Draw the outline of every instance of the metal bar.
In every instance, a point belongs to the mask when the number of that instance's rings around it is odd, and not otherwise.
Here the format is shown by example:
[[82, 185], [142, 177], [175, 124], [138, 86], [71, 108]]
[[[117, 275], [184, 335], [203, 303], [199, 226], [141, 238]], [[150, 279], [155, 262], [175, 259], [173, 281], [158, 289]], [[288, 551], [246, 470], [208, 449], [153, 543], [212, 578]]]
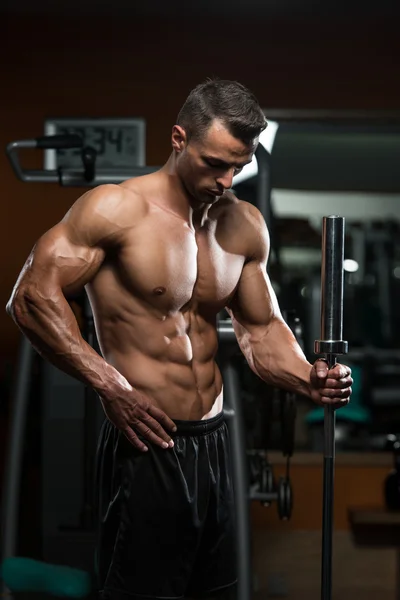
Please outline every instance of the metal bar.
[[271, 233], [272, 226], [271, 193], [271, 154], [266, 150], [262, 144], [259, 144], [256, 150], [255, 155], [257, 162], [258, 171], [256, 185], [257, 183], [256, 204], [262, 214], [266, 222], [268, 228]]
[[133, 166], [133, 167], [123, 169], [119, 168], [108, 168], [106, 169], [96, 168], [94, 178], [90, 181], [86, 181], [83, 170], [73, 170], [60, 167], [59, 174], [60, 185], [67, 187], [95, 187], [99, 185], [110, 183], [118, 184], [132, 178], [141, 176], [155, 172], [161, 168], [155, 166], [137, 167]]
[[20, 176], [16, 173], [19, 180], [25, 183], [60, 183], [59, 173], [56, 171], [49, 171], [29, 170], [21, 169]]
[[83, 140], [81, 136], [77, 135], [61, 134], [56, 135], [41, 136], [35, 139], [36, 143], [36, 147], [40, 149], [58, 149], [79, 148], [83, 148]]
[[10, 163], [15, 175], [19, 180], [24, 181], [24, 173], [21, 167], [18, 157], [18, 148], [36, 148], [36, 140], [22, 140], [9, 143], [6, 148], [6, 153], [9, 159]]
[[333, 216], [323, 218], [322, 246], [323, 250], [322, 258], [321, 285], [321, 340], [342, 340], [343, 328], [343, 269], [344, 247], [344, 218]]
[[274, 215], [271, 194], [272, 187], [271, 176], [271, 153], [260, 143], [256, 150], [255, 154], [258, 169], [256, 181], [257, 190], [256, 195], [256, 204], [264, 218], [269, 232], [271, 246], [278, 268], [278, 272], [281, 273], [281, 256], [278, 237], [276, 233], [276, 229], [274, 221]]
[[251, 537], [250, 532], [250, 508], [249, 504], [247, 468], [245, 442], [243, 427], [243, 417], [241, 409], [241, 402], [239, 396], [240, 384], [237, 373], [229, 358], [225, 363], [223, 369], [223, 376], [225, 395], [225, 403], [232, 410], [228, 412], [233, 416], [228, 420], [231, 436], [231, 445], [233, 469], [233, 480], [235, 499], [236, 527], [237, 569], [238, 577], [237, 600], [250, 600], [252, 595]]
[[253, 501], [257, 501], [267, 503], [271, 503], [278, 500], [278, 493], [276, 492], [266, 493], [254, 491], [250, 490], [250, 500]]
[[233, 327], [231, 319], [222, 319], [218, 321], [217, 328], [219, 340], [221, 343], [226, 344], [232, 343], [236, 341], [236, 336]]
[[[342, 340], [343, 330], [343, 273], [344, 245], [344, 218], [336, 216], [332, 216], [323, 218], [322, 241], [321, 295], [321, 339], [315, 342], [315, 352], [324, 354], [330, 369], [335, 365], [337, 355], [347, 353], [347, 343]], [[332, 594], [332, 547], [333, 525], [334, 477], [335, 443], [335, 410], [328, 405], [325, 409], [324, 422], [324, 454], [323, 487], [322, 551], [321, 580], [321, 600], [331, 600]]]
[[400, 124], [400, 111], [396, 111], [390, 110], [386, 111], [380, 110], [376, 111], [360, 110], [346, 110], [314, 109], [310, 110], [306, 109], [280, 109], [268, 108], [263, 110], [269, 120], [276, 120], [282, 122], [289, 121], [322, 121], [346, 121], [357, 124], [361, 122], [366, 122], [372, 124]]
[[[332, 594], [332, 550], [333, 546], [334, 494], [334, 475], [335, 453], [335, 431], [336, 417], [335, 412], [330, 405], [324, 410], [324, 452], [323, 475], [323, 504], [322, 527], [322, 553], [321, 576], [321, 596], [322, 600], [331, 600]], [[328, 364], [330, 368], [334, 366], [334, 362], [328, 358]]]
[[37, 147], [37, 143], [36, 139], [26, 139], [24, 140], [19, 140], [11, 142], [7, 145], [6, 149], [7, 155], [8, 153], [18, 151], [16, 150], [26, 148], [30, 149], [35, 148]]
[[[2, 560], [16, 555], [17, 547], [18, 527], [20, 504], [20, 487], [26, 424], [28, 408], [32, 368], [35, 351], [27, 338], [22, 336], [16, 378], [16, 386], [12, 401], [11, 420], [5, 466], [4, 483], [2, 501], [2, 530], [0, 554]], [[0, 589], [2, 594], [7, 592], [4, 582], [0, 579]]]
[[62, 147], [66, 148], [82, 146], [82, 140], [77, 136], [65, 136], [50, 136], [33, 139], [13, 141], [6, 146], [6, 153], [10, 161], [13, 171], [19, 180], [28, 183], [34, 182], [43, 183], [59, 183], [59, 174], [57, 170], [31, 170], [23, 169], [19, 161], [18, 152], [19, 149], [54, 148]]
[[[232, 458], [232, 472], [235, 502], [236, 528], [236, 551], [238, 582], [236, 596], [237, 600], [250, 600], [252, 596], [252, 570], [251, 547], [250, 518], [250, 502], [247, 459], [241, 400], [239, 396], [240, 384], [238, 375], [232, 363], [233, 350], [235, 346], [236, 338], [231, 319], [219, 319], [217, 326], [218, 335], [222, 348], [222, 372], [224, 384], [224, 412], [230, 433]], [[264, 494], [260, 500], [265, 500]]]
[[121, 183], [131, 178], [152, 173], [160, 169], [160, 167], [154, 166], [135, 166], [122, 168], [95, 169], [94, 178], [89, 181], [84, 168], [78, 170], [60, 167], [58, 170], [37, 169], [35, 170], [23, 169], [19, 161], [18, 154], [18, 149], [34, 149], [78, 147], [82, 145], [82, 140], [77, 136], [46, 136], [40, 138], [25, 140], [19, 140], [11, 142], [7, 145], [6, 152], [13, 170], [17, 178], [21, 181], [28, 183], [57, 183], [66, 187], [95, 187], [99, 185], [110, 183]]

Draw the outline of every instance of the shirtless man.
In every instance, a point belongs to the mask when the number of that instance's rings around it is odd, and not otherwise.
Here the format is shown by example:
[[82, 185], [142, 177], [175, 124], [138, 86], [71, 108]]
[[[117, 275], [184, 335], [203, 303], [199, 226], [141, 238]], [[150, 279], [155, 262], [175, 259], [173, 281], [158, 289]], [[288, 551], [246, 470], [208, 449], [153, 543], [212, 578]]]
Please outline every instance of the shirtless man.
[[[190, 93], [172, 130], [172, 154], [159, 172], [115, 185], [102, 185], [79, 198], [63, 219], [39, 239], [20, 274], [7, 307], [10, 314], [41, 355], [60, 368], [96, 390], [107, 418], [99, 439], [97, 474], [100, 536], [96, 558], [101, 596], [113, 600], [153, 600], [198, 597], [214, 598], [232, 588], [236, 581], [233, 528], [234, 517], [227, 431], [222, 415], [223, 399], [221, 375], [215, 361], [217, 350], [216, 316], [224, 307], [229, 311], [240, 347], [252, 370], [266, 382], [310, 397], [317, 404], [345, 405], [350, 398], [352, 380], [349, 367], [338, 365], [329, 371], [323, 360], [310, 365], [282, 318], [266, 269], [270, 241], [264, 219], [254, 206], [239, 200], [230, 192], [233, 176], [252, 160], [260, 132], [266, 127], [266, 120], [254, 96], [239, 83], [219, 80], [203, 83]], [[67, 299], [85, 286], [91, 301], [102, 357], [84, 341]]]

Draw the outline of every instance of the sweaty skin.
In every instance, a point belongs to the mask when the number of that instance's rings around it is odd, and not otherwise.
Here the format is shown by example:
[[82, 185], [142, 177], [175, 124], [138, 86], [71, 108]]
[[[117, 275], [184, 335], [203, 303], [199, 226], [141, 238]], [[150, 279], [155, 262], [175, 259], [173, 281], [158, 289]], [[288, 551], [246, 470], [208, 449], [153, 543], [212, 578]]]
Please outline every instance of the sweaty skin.
[[[321, 363], [322, 383], [318, 391], [316, 369], [306, 360], [292, 333], [282, 319], [275, 295], [266, 272], [269, 249], [269, 238], [263, 217], [253, 205], [238, 200], [228, 189], [235, 171], [251, 160], [254, 149], [243, 144], [215, 124], [215, 137], [212, 127], [205, 142], [187, 146], [178, 177], [176, 163], [180, 153], [182, 132], [177, 128], [173, 142], [175, 152], [161, 171], [117, 185], [104, 185], [88, 192], [77, 201], [62, 220], [39, 239], [20, 274], [7, 308], [18, 325], [41, 354], [55, 365], [94, 388], [99, 394], [106, 414], [135, 445], [145, 451], [145, 444], [137, 439], [134, 431], [165, 447], [173, 445], [169, 433], [175, 427], [171, 419], [198, 420], [214, 416], [222, 410], [222, 378], [215, 361], [217, 346], [216, 317], [225, 306], [230, 314], [239, 344], [251, 368], [266, 382], [310, 396], [317, 403], [347, 401], [351, 380], [348, 369], [339, 365], [335, 378]], [[102, 358], [83, 339], [67, 299], [85, 286], [91, 301]]]
[[[37, 244], [22, 274], [27, 313], [34, 313], [33, 330], [49, 331], [48, 337], [63, 340], [59, 351], [64, 357], [73, 352], [78, 331], [72, 314], [65, 320], [66, 304], [62, 294], [76, 293], [85, 283], [92, 306], [100, 348], [107, 363], [113, 366], [133, 386], [145, 394], [173, 419], [201, 419], [216, 415], [222, 408], [222, 379], [215, 361], [217, 349], [216, 316], [232, 299], [248, 256], [252, 253], [255, 235], [260, 238], [261, 220], [253, 207], [227, 194], [211, 207], [202, 225], [193, 228], [181, 218], [163, 207], [157, 188], [163, 187], [156, 174], [141, 178], [128, 181], [122, 186], [107, 185], [90, 192], [77, 201], [60, 224], [51, 229]], [[82, 369], [97, 389], [101, 386], [100, 373], [82, 354]], [[256, 296], [254, 310], [264, 311]], [[240, 235], [233, 235], [234, 230], [240, 230]], [[19, 315], [21, 325], [25, 316]]]

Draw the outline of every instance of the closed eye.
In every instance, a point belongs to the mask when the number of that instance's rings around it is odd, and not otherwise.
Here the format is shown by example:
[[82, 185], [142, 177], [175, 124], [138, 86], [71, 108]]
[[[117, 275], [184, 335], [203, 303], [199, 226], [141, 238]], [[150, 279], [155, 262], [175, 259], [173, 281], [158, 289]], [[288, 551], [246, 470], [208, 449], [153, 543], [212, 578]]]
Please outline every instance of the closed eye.
[[224, 162], [217, 161], [203, 157], [203, 160], [206, 165], [214, 169], [223, 170], [228, 170], [232, 168], [233, 166], [234, 170], [234, 174], [237, 174], [241, 172], [244, 166], [245, 165], [243, 165], [236, 167], [234, 165], [230, 165]]
[[213, 161], [209, 159], [205, 158], [203, 158], [203, 160], [209, 167], [217, 169], [229, 169], [229, 165], [225, 163], [221, 162]]

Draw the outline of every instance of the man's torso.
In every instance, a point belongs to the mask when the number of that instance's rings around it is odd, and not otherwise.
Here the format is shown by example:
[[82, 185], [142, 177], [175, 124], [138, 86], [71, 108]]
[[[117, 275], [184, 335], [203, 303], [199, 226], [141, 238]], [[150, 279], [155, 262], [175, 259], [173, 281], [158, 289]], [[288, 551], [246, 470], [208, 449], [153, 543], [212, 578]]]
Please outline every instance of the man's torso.
[[[144, 189], [139, 197], [130, 192], [129, 181], [126, 187], [127, 207], [116, 242], [107, 252], [105, 261], [94, 279], [87, 287], [95, 317], [97, 334], [104, 358], [119, 370], [132, 385], [144, 393], [172, 418], [189, 420], [206, 418], [216, 415], [222, 408], [222, 378], [215, 361], [217, 346], [216, 317], [234, 295], [247, 254], [248, 221], [245, 215], [244, 204], [229, 194], [211, 207], [205, 221], [198, 227], [191, 228], [186, 221], [163, 206], [161, 199], [146, 191], [146, 179], [142, 177]], [[129, 209], [130, 201], [143, 203], [142, 219], [132, 221]], [[137, 179], [136, 188], [140, 190], [141, 182]]]

